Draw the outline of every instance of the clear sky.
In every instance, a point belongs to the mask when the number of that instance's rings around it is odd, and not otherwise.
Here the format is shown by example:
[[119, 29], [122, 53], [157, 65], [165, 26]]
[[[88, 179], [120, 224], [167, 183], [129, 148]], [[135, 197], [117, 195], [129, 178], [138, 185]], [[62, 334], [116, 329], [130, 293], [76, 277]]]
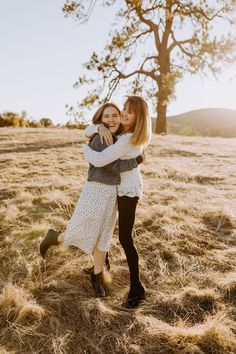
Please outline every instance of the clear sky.
[[[66, 115], [66, 103], [73, 105], [85, 95], [73, 88], [74, 81], [83, 73], [82, 63], [88, 60], [92, 51], [101, 51], [107, 40], [108, 33], [114, 18], [114, 9], [96, 6], [87, 25], [80, 26], [70, 18], [65, 18], [61, 10], [64, 0], [14, 0], [8, 1], [0, 0], [0, 113], [4, 111], [20, 112], [25, 109], [29, 116], [38, 120], [43, 117], [50, 117], [54, 123], [64, 123], [70, 119]], [[236, 109], [236, 64], [226, 69], [218, 82], [213, 79], [202, 82], [200, 78], [187, 78], [176, 86], [176, 100], [170, 103], [168, 111], [169, 115], [177, 114], [191, 110], [210, 107], [222, 107]], [[121, 105], [125, 92], [113, 97], [113, 101]]]

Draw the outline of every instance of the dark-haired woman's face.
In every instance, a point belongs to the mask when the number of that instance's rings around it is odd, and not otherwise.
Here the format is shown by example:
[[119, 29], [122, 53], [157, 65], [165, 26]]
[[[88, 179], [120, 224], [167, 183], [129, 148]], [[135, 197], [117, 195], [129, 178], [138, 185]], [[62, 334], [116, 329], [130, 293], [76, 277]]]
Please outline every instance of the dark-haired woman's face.
[[112, 133], [116, 133], [119, 128], [120, 124], [120, 116], [119, 112], [115, 107], [111, 106], [106, 108], [105, 109], [103, 113], [101, 121], [103, 122], [106, 127], [108, 127], [111, 132]]
[[121, 123], [125, 131], [129, 131], [132, 127], [134, 127], [136, 120], [136, 115], [134, 111], [131, 108], [128, 102], [124, 106], [121, 116]]

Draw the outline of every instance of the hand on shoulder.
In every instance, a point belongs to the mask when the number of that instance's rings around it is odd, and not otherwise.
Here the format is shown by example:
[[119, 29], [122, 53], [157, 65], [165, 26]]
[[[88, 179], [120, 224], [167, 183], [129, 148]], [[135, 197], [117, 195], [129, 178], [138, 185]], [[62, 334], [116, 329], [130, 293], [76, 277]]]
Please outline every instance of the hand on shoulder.
[[102, 124], [101, 123], [98, 127], [98, 133], [99, 133], [102, 144], [105, 143], [108, 145], [109, 145], [113, 144], [113, 140], [112, 135], [109, 129]]

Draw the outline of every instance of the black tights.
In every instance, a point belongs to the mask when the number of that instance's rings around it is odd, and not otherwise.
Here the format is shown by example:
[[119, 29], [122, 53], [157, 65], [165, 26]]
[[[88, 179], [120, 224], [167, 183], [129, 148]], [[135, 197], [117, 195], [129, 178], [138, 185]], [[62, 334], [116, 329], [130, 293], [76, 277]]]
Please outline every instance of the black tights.
[[130, 273], [130, 277], [131, 287], [135, 287], [140, 286], [139, 271], [138, 258], [138, 254], [133, 242], [132, 234], [132, 230], [134, 225], [136, 208], [138, 201], [138, 197], [129, 197], [125, 196], [119, 197], [118, 195], [119, 224], [119, 240], [123, 248], [126, 255], [128, 265]]

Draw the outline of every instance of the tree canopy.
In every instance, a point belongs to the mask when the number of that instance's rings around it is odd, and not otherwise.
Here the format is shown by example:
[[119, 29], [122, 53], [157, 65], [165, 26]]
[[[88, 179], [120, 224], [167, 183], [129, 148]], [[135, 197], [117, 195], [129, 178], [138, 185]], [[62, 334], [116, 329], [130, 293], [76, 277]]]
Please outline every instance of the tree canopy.
[[[127, 83], [128, 93], [135, 94], [141, 94], [149, 98], [153, 105], [157, 114], [156, 133], [166, 133], [166, 116], [168, 103], [173, 96], [177, 82], [187, 74], [199, 74], [204, 77], [210, 75], [218, 76], [225, 64], [233, 63], [236, 59], [235, 50], [236, 37], [233, 30], [235, 23], [235, 0], [213, 0], [209, 1], [197, 0], [188, 1], [184, 0], [121, 0], [122, 6], [118, 12], [116, 24], [111, 31], [103, 53], [93, 53], [90, 58], [84, 65], [87, 72], [79, 77], [75, 85], [77, 87], [86, 84], [91, 85], [91, 89], [80, 104], [80, 108], [109, 100], [121, 84]], [[73, 1], [67, 0], [62, 9], [67, 16], [72, 16], [80, 23], [87, 22], [92, 11], [96, 11], [95, 5], [96, 1], [77, 0]], [[104, 0], [104, 6], [113, 6], [116, 0]]]

